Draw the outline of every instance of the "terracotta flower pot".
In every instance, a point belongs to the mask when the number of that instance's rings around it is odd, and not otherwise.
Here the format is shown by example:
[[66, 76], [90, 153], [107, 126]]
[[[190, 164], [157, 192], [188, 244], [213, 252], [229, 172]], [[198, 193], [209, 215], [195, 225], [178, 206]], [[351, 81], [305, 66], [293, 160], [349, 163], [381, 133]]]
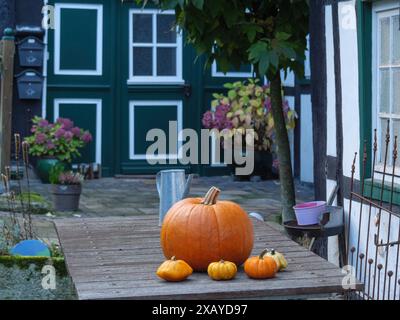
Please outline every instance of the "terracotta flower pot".
[[54, 209], [57, 211], [78, 211], [79, 207], [80, 196], [82, 191], [82, 185], [51, 185], [50, 192], [52, 192]]

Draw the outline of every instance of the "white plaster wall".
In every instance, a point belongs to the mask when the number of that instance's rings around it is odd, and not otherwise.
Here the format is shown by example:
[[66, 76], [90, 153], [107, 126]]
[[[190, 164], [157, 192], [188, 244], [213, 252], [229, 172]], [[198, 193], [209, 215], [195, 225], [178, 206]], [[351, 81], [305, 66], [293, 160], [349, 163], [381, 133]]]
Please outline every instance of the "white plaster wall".
[[[290, 132], [289, 130], [288, 137], [289, 139], [291, 156], [292, 168], [294, 168], [294, 132], [292, 129]], [[295, 98], [292, 96], [288, 96], [284, 98], [288, 101], [290, 108], [293, 109], [295, 108]]]
[[293, 72], [288, 72], [285, 78], [285, 74], [282, 70], [281, 75], [283, 86], [290, 87], [294, 87], [295, 85], [295, 76]]
[[[343, 170], [346, 177], [351, 177], [351, 168], [355, 152], [359, 152], [360, 148], [359, 94], [357, 30], [356, 25], [355, 2], [350, 1], [339, 2], [340, 51], [342, 86], [343, 144]], [[358, 263], [357, 277], [363, 281], [365, 280], [366, 292], [370, 291], [371, 297], [375, 268], [375, 257], [377, 253], [377, 264], [386, 265], [386, 258], [388, 262], [386, 271], [396, 271], [397, 247], [393, 247], [388, 250], [381, 249], [377, 251], [374, 241], [374, 236], [377, 232], [375, 221], [378, 210], [365, 204], [353, 201], [351, 210], [349, 247], [359, 248], [354, 254], [352, 260], [350, 254], [349, 261], [355, 268], [358, 254], [368, 254], [363, 260], [362, 264]], [[334, 70], [334, 59], [332, 21], [332, 6], [326, 6], [326, 35], [327, 57], [327, 96], [328, 100], [327, 121], [327, 155], [336, 157], [336, 118], [335, 114], [336, 94]], [[380, 241], [398, 241], [400, 229], [400, 222], [399, 218], [393, 218], [390, 230], [388, 230], [389, 218], [388, 214], [382, 211], [381, 218]], [[328, 257], [331, 262], [336, 263], [338, 255], [337, 242], [333, 237], [328, 240]], [[349, 224], [350, 199], [344, 199], [345, 223]], [[384, 268], [381, 274], [379, 298], [383, 299], [384, 282]], [[335, 181], [327, 180], [327, 198], [335, 186]], [[374, 262], [369, 274], [369, 267], [365, 268], [366, 261], [372, 258]], [[359, 162], [357, 159], [355, 179], [360, 180]], [[393, 299], [394, 293], [394, 277], [392, 277], [390, 298]], [[376, 283], [374, 298], [378, 297], [378, 283]], [[396, 299], [400, 299], [399, 288], [397, 286]], [[389, 285], [387, 277], [386, 292]], [[398, 270], [398, 278], [400, 275], [400, 270]], [[388, 299], [387, 294], [384, 298]]]
[[327, 156], [337, 157], [336, 144], [336, 102], [335, 79], [334, 48], [332, 14], [332, 6], [330, 5], [325, 7], [325, 14], [326, 18], [325, 22], [326, 52], [326, 57], [327, 61], [326, 63], [327, 85], [327, 129]]
[[[353, 26], [349, 21], [356, 21], [356, 14], [354, 1], [339, 2], [339, 19], [341, 70], [342, 86], [342, 106], [343, 128], [343, 170], [345, 176], [351, 176], [351, 168], [355, 152], [359, 152], [360, 148], [360, 132], [359, 109], [359, 101], [358, 56], [357, 33], [356, 22]], [[356, 166], [356, 172], [355, 177], [359, 180], [359, 166]]]
[[312, 109], [311, 95], [301, 95], [301, 118], [300, 120], [301, 130], [300, 137], [301, 135], [300, 148], [300, 162], [301, 166], [300, 173], [300, 177], [301, 181], [306, 182], [313, 183], [314, 181], [313, 163], [314, 159], [313, 154], [313, 142]]
[[[364, 203], [362, 206], [361, 223], [361, 232], [360, 241], [358, 238], [358, 233], [360, 222], [360, 212], [361, 204], [353, 201], [352, 204], [352, 213], [350, 223], [350, 248], [353, 247], [357, 248], [359, 242], [359, 250], [354, 253], [353, 259], [351, 253], [349, 256], [349, 263], [356, 267], [356, 256], [362, 253], [366, 255], [361, 266], [359, 258], [357, 275], [363, 282], [365, 278], [366, 293], [370, 290], [371, 297], [373, 293], [373, 286], [375, 270], [375, 262], [372, 264], [371, 273], [369, 273], [369, 267], [365, 268], [365, 263], [368, 259], [372, 259], [379, 264], [386, 265], [386, 259], [388, 260], [386, 272], [391, 271], [395, 273], [395, 269], [397, 256], [397, 247], [392, 247], [387, 250], [383, 249], [376, 251], [376, 247], [374, 243], [374, 236], [379, 231], [375, 223], [375, 218], [379, 211], [374, 208], [369, 209], [369, 206]], [[390, 242], [398, 240], [400, 227], [400, 222], [398, 218], [392, 218], [390, 233], [388, 231], [389, 215], [382, 210], [381, 217], [380, 241], [387, 242], [389, 237]], [[384, 287], [384, 276], [385, 268], [383, 268], [381, 274], [381, 279], [379, 285], [379, 299], [383, 299]], [[346, 198], [345, 203], [345, 209], [346, 223], [348, 223], [348, 216], [350, 200]], [[391, 282], [390, 299], [394, 298], [394, 275]], [[378, 298], [378, 276], [376, 281], [374, 298]], [[388, 276], [386, 282], [385, 299], [387, 299], [389, 279]], [[396, 291], [396, 299], [400, 299], [399, 290]], [[367, 237], [368, 231], [368, 224], [370, 229], [369, 238]], [[400, 269], [397, 274], [400, 275]]]
[[[328, 261], [338, 266], [339, 266], [339, 253], [338, 236], [328, 237]], [[326, 186], [327, 194], [327, 198], [328, 200], [330, 196], [334, 190], [336, 186], [336, 181], [327, 179]], [[337, 204], [336, 197], [332, 205], [336, 205]]]

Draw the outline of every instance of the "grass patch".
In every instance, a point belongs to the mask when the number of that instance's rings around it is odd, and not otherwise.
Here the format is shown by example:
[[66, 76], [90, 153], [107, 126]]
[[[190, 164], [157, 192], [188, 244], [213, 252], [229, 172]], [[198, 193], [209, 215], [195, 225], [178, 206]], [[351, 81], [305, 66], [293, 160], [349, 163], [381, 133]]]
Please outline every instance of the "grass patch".
[[68, 276], [68, 273], [65, 262], [64, 257], [44, 257], [14, 256], [7, 255], [3, 256], [0, 256], [0, 264], [8, 268], [17, 267], [21, 269], [28, 269], [32, 265], [34, 265], [36, 270], [40, 272], [45, 265], [53, 265], [56, 270], [57, 274], [62, 277]]

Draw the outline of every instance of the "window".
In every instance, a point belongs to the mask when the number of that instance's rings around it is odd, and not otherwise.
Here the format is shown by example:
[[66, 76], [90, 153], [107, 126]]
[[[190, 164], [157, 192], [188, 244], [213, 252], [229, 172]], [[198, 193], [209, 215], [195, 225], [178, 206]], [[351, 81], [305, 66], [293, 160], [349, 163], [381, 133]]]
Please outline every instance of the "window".
[[182, 74], [182, 37], [176, 30], [174, 26], [175, 18], [173, 11], [160, 12], [156, 10], [131, 10], [129, 20], [129, 75], [128, 84], [149, 83], [155, 84], [160, 83], [183, 83]]
[[[394, 10], [376, 11], [374, 26], [375, 30], [374, 34], [375, 40], [373, 46], [375, 52], [374, 56], [373, 80], [374, 78], [374, 102], [376, 105], [376, 126], [378, 130], [380, 151], [378, 160], [382, 163], [384, 161], [386, 132], [388, 121], [389, 121], [391, 137], [400, 136], [400, 28], [399, 11], [398, 8]], [[388, 152], [389, 166], [391, 163], [393, 147], [391, 142]], [[399, 161], [396, 166], [400, 167]], [[396, 2], [397, 7], [399, 2]]]
[[211, 68], [212, 73], [212, 77], [222, 77], [243, 78], [253, 78], [254, 74], [252, 65], [244, 65], [238, 70], [232, 70], [225, 73], [221, 70], [220, 69], [216, 61], [214, 61], [212, 65], [212, 70]]

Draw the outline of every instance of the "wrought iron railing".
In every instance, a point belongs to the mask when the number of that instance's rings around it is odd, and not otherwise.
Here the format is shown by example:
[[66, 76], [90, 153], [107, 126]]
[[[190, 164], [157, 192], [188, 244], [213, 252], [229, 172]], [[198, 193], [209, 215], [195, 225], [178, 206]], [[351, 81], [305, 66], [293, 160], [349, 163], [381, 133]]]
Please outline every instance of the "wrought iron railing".
[[[395, 190], [397, 179], [396, 168], [398, 157], [397, 136], [391, 141], [389, 121], [385, 140], [386, 148], [381, 150], [383, 169], [376, 170], [377, 164], [378, 144], [376, 129], [374, 135], [371, 175], [367, 177], [367, 169], [368, 159], [367, 145], [365, 141], [359, 184], [355, 179], [357, 155], [355, 155], [352, 167], [350, 190], [349, 209], [345, 228], [346, 244], [346, 264], [352, 266], [354, 276], [364, 283], [364, 291], [355, 293], [347, 297], [368, 300], [400, 300], [400, 280], [399, 267], [400, 245], [400, 210], [395, 204]], [[393, 143], [392, 153], [388, 150], [391, 143]]]

